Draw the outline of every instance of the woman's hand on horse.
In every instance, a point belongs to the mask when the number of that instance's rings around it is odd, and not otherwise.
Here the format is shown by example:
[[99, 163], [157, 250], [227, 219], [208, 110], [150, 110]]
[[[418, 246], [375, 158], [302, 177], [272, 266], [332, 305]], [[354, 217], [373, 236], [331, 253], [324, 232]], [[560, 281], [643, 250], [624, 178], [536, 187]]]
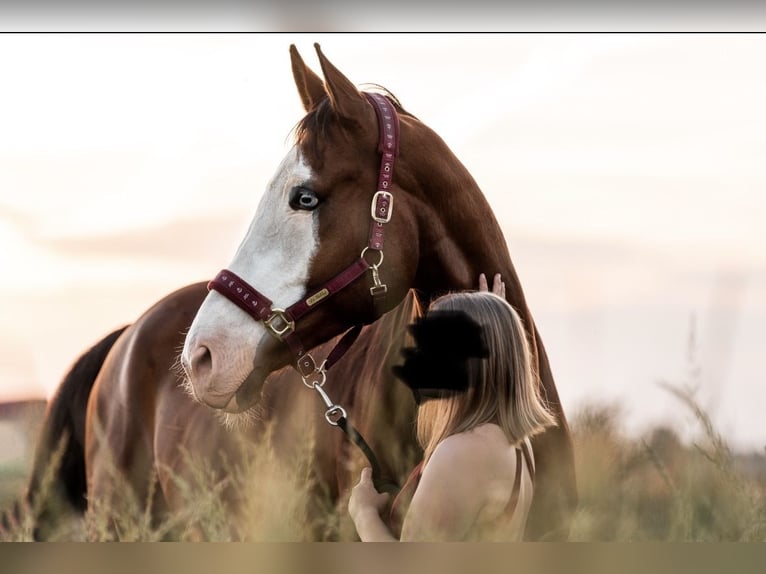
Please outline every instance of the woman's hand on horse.
[[[506, 296], [505, 283], [502, 281], [500, 273], [495, 273], [493, 280], [492, 293], [493, 293], [503, 298]], [[485, 274], [481, 273], [479, 277], [479, 291], [489, 291], [488, 284]]]
[[388, 493], [379, 493], [375, 488], [372, 481], [372, 471], [370, 467], [366, 467], [362, 470], [359, 483], [352, 490], [348, 506], [350, 515], [355, 518], [368, 511], [373, 510], [378, 514], [386, 505], [390, 496]]

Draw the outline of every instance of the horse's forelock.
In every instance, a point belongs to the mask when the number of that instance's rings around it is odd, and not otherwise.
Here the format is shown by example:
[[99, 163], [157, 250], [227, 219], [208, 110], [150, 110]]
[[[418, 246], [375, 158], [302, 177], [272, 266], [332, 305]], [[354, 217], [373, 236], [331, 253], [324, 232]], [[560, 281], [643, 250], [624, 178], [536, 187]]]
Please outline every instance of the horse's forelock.
[[293, 130], [294, 140], [296, 144], [303, 148], [311, 150], [313, 156], [317, 158], [319, 151], [319, 142], [326, 137], [327, 132], [331, 123], [337, 120], [330, 104], [329, 98], [325, 97], [306, 114], [296, 125]]
[[[326, 139], [330, 127], [339, 120], [330, 103], [329, 97], [325, 97], [316, 104], [296, 125], [292, 131], [294, 143], [311, 151], [314, 157], [319, 157], [319, 143]], [[410, 115], [402, 106], [400, 102], [393, 93], [384, 87], [376, 84], [365, 84], [364, 86], [387, 97], [392, 103], [398, 113]]]

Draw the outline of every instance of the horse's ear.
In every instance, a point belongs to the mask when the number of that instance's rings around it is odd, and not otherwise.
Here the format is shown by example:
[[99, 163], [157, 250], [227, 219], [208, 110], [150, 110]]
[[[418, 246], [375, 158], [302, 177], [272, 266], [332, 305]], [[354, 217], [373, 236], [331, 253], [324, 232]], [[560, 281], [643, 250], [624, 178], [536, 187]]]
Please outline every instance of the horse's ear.
[[311, 111], [323, 97], [327, 95], [323, 82], [305, 63], [299, 53], [295, 45], [290, 45], [290, 51], [293, 75], [303, 105], [306, 112]]
[[349, 80], [326, 58], [322, 52], [319, 44], [315, 43], [314, 45], [318, 55], [323, 73], [328, 95], [333, 109], [342, 117], [353, 119], [365, 114], [368, 110], [369, 104], [364, 97], [356, 88], [353, 83]]

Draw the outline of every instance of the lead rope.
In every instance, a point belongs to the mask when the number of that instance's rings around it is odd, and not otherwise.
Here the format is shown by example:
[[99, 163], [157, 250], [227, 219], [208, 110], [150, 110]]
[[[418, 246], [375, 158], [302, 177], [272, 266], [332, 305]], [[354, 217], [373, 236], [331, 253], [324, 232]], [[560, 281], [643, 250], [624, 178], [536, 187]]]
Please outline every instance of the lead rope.
[[370, 463], [372, 471], [372, 480], [376, 490], [394, 495], [399, 491], [399, 486], [391, 480], [383, 478], [381, 469], [378, 459], [369, 445], [363, 437], [350, 422], [346, 410], [342, 406], [334, 402], [329, 396], [324, 388], [327, 378], [327, 372], [345, 353], [351, 346], [361, 332], [361, 325], [356, 325], [343, 336], [316, 372], [320, 374], [319, 378], [309, 376], [303, 377], [303, 384], [317, 392], [326, 407], [325, 420], [332, 426], [338, 427], [361, 451]]

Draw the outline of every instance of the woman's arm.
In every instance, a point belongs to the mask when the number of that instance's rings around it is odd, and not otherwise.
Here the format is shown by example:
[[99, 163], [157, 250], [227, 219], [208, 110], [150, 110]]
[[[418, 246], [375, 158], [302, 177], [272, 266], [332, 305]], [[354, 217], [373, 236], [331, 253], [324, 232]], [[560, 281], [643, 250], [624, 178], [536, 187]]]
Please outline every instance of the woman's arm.
[[387, 503], [389, 495], [378, 493], [373, 485], [371, 469], [367, 467], [362, 470], [360, 481], [352, 490], [349, 502], [349, 512], [356, 527], [357, 532], [362, 542], [376, 542], [397, 541], [380, 517], [380, 513]]
[[381, 518], [379, 512], [375, 510], [366, 509], [352, 517], [358, 534], [362, 542], [396, 542], [398, 541], [392, 534]]
[[[472, 433], [461, 433], [447, 438], [438, 445], [425, 468], [404, 520], [402, 528], [402, 541], [457, 541], [465, 538], [474, 524], [485, 501], [486, 456], [485, 449]], [[364, 468], [358, 485], [353, 488], [349, 502], [349, 511], [361, 541], [379, 542], [396, 540], [380, 516], [380, 512], [387, 502], [388, 495], [377, 493], [371, 479], [371, 468]]]

